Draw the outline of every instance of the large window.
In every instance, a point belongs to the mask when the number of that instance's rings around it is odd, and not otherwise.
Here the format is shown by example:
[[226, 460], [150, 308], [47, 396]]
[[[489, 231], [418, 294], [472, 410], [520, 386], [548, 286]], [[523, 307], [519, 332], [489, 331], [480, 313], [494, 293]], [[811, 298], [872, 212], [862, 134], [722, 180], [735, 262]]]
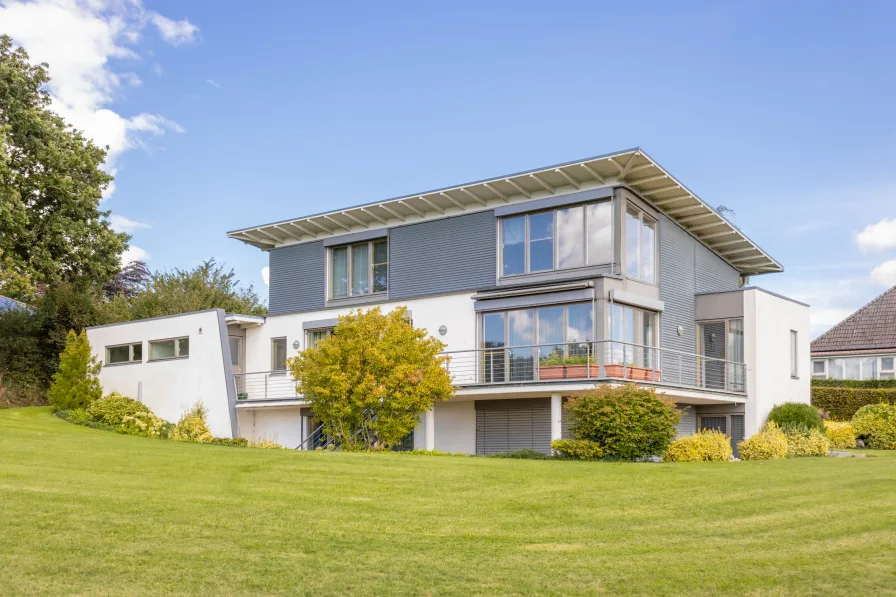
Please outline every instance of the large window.
[[187, 337], [149, 341], [149, 361], [184, 358], [189, 357], [189, 338]]
[[813, 377], [847, 380], [893, 379], [896, 374], [894, 370], [894, 357], [863, 356], [865, 357], [835, 358], [813, 361]]
[[612, 222], [612, 204], [608, 201], [600, 202], [505, 218], [501, 220], [502, 275], [507, 276], [606, 264], [613, 261]]
[[115, 346], [106, 346], [106, 364], [111, 365], [138, 362], [142, 362], [142, 343], [134, 343]]
[[385, 239], [337, 247], [330, 249], [330, 298], [334, 299], [369, 295], [369, 294], [386, 292], [388, 284], [388, 245]]
[[625, 227], [626, 264], [625, 272], [628, 277], [652, 283], [656, 282], [656, 222], [642, 211], [630, 205], [626, 210]]
[[612, 303], [609, 310], [609, 319], [610, 337], [613, 341], [610, 345], [610, 353], [608, 362], [642, 367], [655, 368], [657, 359], [655, 347], [656, 345], [657, 317], [655, 313], [616, 303]]
[[481, 348], [485, 349], [485, 382], [532, 380], [536, 378], [536, 361], [543, 366], [555, 362], [563, 362], [566, 357], [586, 357], [590, 354], [593, 337], [593, 305], [589, 302], [564, 305], [557, 305], [482, 314]]
[[272, 362], [271, 367], [272, 371], [286, 371], [287, 347], [287, 339], [283, 337], [271, 339], [271, 348]]

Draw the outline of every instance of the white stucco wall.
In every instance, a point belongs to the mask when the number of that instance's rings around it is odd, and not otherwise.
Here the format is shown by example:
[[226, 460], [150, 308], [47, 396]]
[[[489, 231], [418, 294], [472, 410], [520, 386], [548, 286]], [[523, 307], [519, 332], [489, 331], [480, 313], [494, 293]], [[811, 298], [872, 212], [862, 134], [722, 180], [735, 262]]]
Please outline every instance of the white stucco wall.
[[[182, 315], [89, 328], [87, 333], [94, 355], [104, 364], [99, 377], [105, 394], [115, 391], [132, 398], [138, 398], [138, 387], [142, 381], [142, 401], [157, 415], [170, 422], [176, 422], [186, 410], [200, 400], [208, 410], [208, 426], [215, 436], [232, 437], [231, 412], [227, 389], [224, 363], [229, 363], [229, 347], [225, 344], [222, 348], [219, 310], [211, 310]], [[185, 358], [150, 362], [148, 341], [189, 336], [189, 356]], [[142, 342], [143, 360], [138, 363], [106, 365], [106, 346]]]
[[301, 433], [301, 421], [300, 408], [295, 406], [289, 407], [270, 407], [245, 409], [245, 408], [238, 409], [239, 423], [239, 435], [250, 440], [270, 439], [288, 448], [296, 448], [302, 440]]
[[[756, 289], [744, 291], [745, 356], [747, 365], [748, 397], [745, 414], [746, 436], [754, 435], [764, 424], [769, 412], [775, 405], [790, 402], [810, 403], [810, 330], [809, 307]], [[791, 378], [790, 335], [791, 330], [798, 331], [798, 378]]]

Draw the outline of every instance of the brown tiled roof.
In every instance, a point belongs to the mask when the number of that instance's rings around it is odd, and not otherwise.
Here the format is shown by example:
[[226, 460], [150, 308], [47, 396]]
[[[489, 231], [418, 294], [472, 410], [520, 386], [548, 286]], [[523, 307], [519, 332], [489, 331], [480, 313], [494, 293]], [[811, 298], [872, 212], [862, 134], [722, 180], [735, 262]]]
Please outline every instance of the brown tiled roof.
[[811, 343], [811, 352], [863, 351], [879, 349], [896, 349], [896, 285], [889, 290], [876, 298], [822, 335]]

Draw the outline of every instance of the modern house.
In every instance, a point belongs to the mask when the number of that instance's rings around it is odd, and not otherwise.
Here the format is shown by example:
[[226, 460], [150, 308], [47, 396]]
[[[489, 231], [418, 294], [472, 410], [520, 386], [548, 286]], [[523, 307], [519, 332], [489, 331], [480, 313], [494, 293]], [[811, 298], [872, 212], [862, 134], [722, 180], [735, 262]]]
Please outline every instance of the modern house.
[[601, 384], [630, 382], [657, 389], [687, 409], [678, 430], [685, 435], [704, 427], [722, 429], [736, 442], [760, 429], [773, 405], [787, 401], [809, 402], [809, 319], [808, 306], [749, 285], [747, 278], [783, 270], [781, 265], [641, 150], [636, 149], [233, 231], [227, 235], [270, 254], [269, 315], [259, 318], [213, 311], [88, 329], [95, 354], [106, 364], [100, 376], [105, 389], [139, 397], [162, 417], [173, 421], [198, 398], [208, 407], [215, 435], [267, 436], [291, 447], [312, 448], [321, 441], [318, 425], [286, 370], [286, 359], [331, 333], [340, 315], [358, 308], [406, 306], [414, 323], [445, 342], [457, 395], [425, 414], [409, 442], [413, 447], [483, 454], [521, 448], [549, 451], [550, 442], [568, 432], [562, 402]]
[[864, 306], [811, 343], [812, 373], [814, 378], [862, 380], [883, 379], [893, 379], [896, 374], [896, 285]]

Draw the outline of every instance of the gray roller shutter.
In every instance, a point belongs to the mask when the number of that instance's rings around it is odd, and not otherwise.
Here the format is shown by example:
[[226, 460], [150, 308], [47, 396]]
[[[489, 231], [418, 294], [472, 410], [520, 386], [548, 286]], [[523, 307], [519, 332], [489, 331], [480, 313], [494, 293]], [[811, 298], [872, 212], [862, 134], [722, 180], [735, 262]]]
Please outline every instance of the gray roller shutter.
[[730, 432], [732, 449], [734, 457], [739, 458], [739, 452], [737, 446], [738, 443], [742, 442], [745, 438], [745, 428], [744, 415], [730, 415], [731, 426]]
[[676, 426], [677, 437], [682, 437], [691, 435], [696, 432], [697, 424], [697, 417], [696, 410], [693, 406], [689, 406], [681, 404], [676, 404], [677, 408], [684, 409], [679, 422]]
[[[549, 399], [535, 401], [531, 400], [521, 401], [478, 401], [476, 405], [476, 435], [477, 439], [476, 452], [481, 455], [524, 449], [532, 449], [546, 454], [550, 454], [550, 442], [551, 418]], [[534, 401], [542, 404], [531, 405]]]

